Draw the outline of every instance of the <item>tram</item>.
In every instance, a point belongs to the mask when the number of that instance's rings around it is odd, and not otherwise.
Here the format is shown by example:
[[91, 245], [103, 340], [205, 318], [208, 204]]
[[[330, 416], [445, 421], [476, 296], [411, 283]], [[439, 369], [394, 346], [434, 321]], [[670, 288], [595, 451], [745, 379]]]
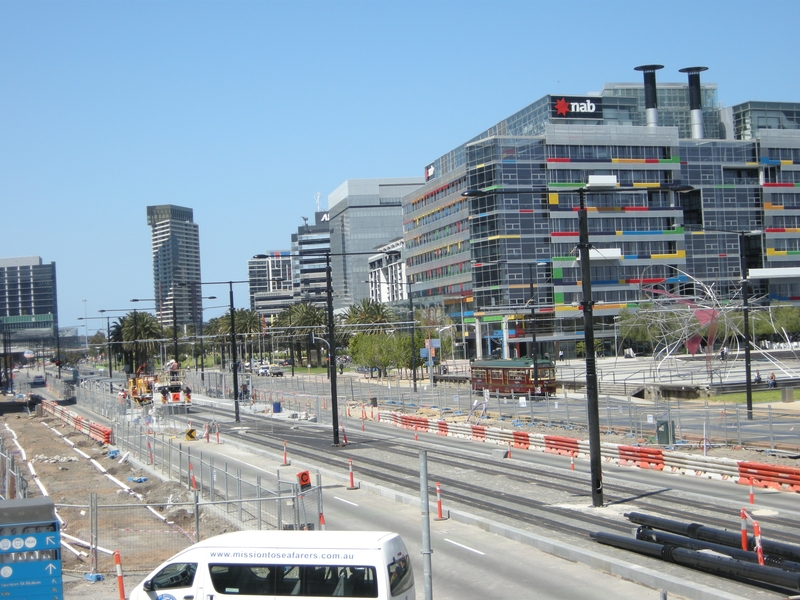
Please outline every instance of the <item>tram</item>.
[[476, 360], [471, 363], [471, 383], [472, 389], [478, 391], [487, 390], [504, 394], [531, 395], [544, 396], [556, 393], [556, 371], [554, 362], [550, 359], [538, 359], [534, 370], [533, 360], [528, 357], [518, 359], [498, 359]]

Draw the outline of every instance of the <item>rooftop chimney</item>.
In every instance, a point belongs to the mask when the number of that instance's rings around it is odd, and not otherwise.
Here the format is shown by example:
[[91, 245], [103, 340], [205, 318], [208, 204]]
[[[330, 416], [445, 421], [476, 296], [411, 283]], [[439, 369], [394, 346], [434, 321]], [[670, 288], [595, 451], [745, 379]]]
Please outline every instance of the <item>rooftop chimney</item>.
[[701, 96], [700, 73], [708, 69], [705, 67], [689, 67], [680, 69], [679, 72], [688, 73], [689, 97], [692, 139], [703, 139], [704, 135]]
[[643, 65], [634, 68], [635, 70], [644, 72], [644, 91], [645, 95], [646, 125], [649, 127], [658, 127], [658, 121], [656, 80], [655, 71], [662, 69], [664, 65]]

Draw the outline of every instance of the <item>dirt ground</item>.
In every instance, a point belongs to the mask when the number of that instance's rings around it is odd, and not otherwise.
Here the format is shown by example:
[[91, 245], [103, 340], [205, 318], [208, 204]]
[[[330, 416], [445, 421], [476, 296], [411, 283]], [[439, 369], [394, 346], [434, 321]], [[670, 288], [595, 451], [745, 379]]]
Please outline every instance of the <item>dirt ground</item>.
[[[98, 531], [110, 533], [104, 540], [113, 539], [115, 545], [108, 549], [127, 548], [120, 551], [126, 596], [152, 568], [193, 541], [195, 528], [193, 511], [173, 505], [192, 501], [190, 492], [175, 482], [165, 482], [118, 459], [107, 458], [109, 448], [66, 426], [53, 417], [38, 418], [25, 415], [6, 415], [1, 418], [0, 434], [4, 437], [7, 449], [15, 449], [14, 437], [35, 470], [37, 478], [57, 506], [58, 515], [64, 520], [61, 536], [78, 554], [62, 546], [65, 600], [118, 600], [120, 596], [113, 557], [101, 552], [95, 567], [86, 548], [63, 534], [85, 541], [90, 539], [88, 509], [90, 492], [97, 494], [97, 505], [120, 505], [119, 509], [98, 512]], [[229, 522], [202, 513], [201, 531], [204, 537], [234, 530]], [[134, 493], [127, 492], [103, 474], [88, 460], [75, 451], [65, 440], [69, 440], [80, 450], [102, 465], [110, 475], [131, 488]], [[23, 467], [23, 472], [30, 483], [29, 496], [43, 496], [27, 467]], [[155, 504], [166, 519], [160, 520], [146, 509], [135, 507], [144, 503]], [[157, 534], [170, 538], [174, 543], [164, 545], [154, 542]], [[101, 573], [105, 579], [94, 582], [86, 579], [84, 574]], [[130, 482], [128, 478], [148, 477], [144, 483]], [[99, 537], [98, 546], [104, 547], [103, 537]]]

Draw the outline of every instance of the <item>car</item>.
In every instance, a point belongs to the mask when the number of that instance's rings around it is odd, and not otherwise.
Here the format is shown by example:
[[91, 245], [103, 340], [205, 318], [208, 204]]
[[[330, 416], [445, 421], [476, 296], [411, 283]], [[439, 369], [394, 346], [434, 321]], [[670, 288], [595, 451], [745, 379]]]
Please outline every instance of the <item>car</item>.
[[282, 369], [273, 366], [270, 369], [269, 375], [273, 377], [283, 377], [284, 373]]
[[262, 365], [258, 370], [257, 374], [261, 376], [269, 376], [270, 374], [270, 367], [267, 365]]
[[40, 375], [35, 375], [33, 379], [30, 384], [30, 387], [45, 387], [46, 385], [46, 381], [44, 376]]
[[281, 366], [291, 366], [293, 365], [293, 361], [290, 359], [284, 359], [286, 360], [282, 360], [280, 363]]

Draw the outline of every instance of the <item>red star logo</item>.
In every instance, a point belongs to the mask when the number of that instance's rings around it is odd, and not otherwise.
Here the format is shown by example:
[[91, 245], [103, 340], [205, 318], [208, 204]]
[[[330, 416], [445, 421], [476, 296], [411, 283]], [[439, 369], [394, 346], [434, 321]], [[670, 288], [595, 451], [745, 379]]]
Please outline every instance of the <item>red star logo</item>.
[[564, 98], [562, 98], [556, 102], [555, 107], [558, 115], [566, 116], [569, 110], [569, 105]]

